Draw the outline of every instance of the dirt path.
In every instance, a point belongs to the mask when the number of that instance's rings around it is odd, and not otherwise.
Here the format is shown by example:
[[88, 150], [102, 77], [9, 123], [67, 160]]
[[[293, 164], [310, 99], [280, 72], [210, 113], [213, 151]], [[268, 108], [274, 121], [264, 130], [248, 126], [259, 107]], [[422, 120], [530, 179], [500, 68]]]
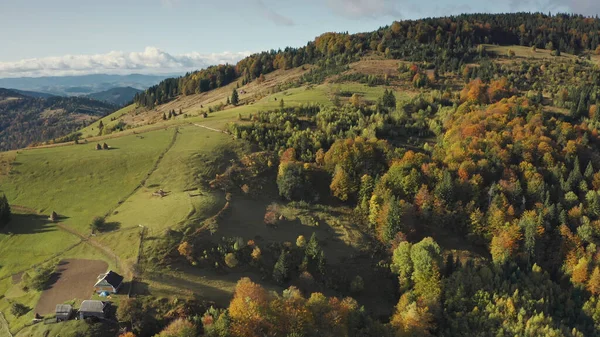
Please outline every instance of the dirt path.
[[75, 299], [89, 299], [93, 291], [93, 285], [96, 283], [98, 275], [107, 272], [108, 265], [105, 261], [97, 260], [70, 259], [60, 261], [57, 267], [56, 272], [53, 276], [51, 282], [54, 281], [48, 288], [43, 291], [34, 311], [42, 315], [50, 314], [54, 312], [56, 305]]
[[226, 131], [213, 128], [203, 125], [195, 123], [192, 124], [198, 127], [204, 128], [212, 131], [222, 133], [228, 134], [230, 133]]

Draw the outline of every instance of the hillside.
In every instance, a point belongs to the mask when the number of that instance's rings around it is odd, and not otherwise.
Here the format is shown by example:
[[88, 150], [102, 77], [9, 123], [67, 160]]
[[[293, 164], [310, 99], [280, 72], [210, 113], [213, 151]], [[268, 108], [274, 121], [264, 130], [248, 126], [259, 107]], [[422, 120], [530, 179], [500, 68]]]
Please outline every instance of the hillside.
[[[78, 141], [0, 153], [0, 194], [6, 194], [13, 217], [0, 232], [0, 308], [7, 320], [0, 325], [19, 337], [69, 334], [76, 330], [113, 336], [117, 326], [112, 319], [95, 325], [82, 322], [29, 325], [51, 290], [58, 302], [78, 303], [89, 298], [108, 300], [118, 309], [113, 317], [137, 336], [189, 334], [207, 336], [590, 336], [600, 336], [600, 156], [599, 71], [596, 54], [600, 20], [576, 15], [516, 14], [480, 14], [399, 22], [363, 35], [326, 33], [304, 47], [255, 54], [234, 65], [218, 65], [164, 81], [135, 96], [135, 102], [71, 133]], [[122, 291], [107, 298], [92, 294], [92, 286], [60, 275], [72, 273], [68, 263], [107, 266], [126, 277]], [[21, 94], [0, 90], [0, 106], [26, 100]], [[25, 306], [28, 312], [13, 311], [15, 303]], [[75, 289], [90, 293], [73, 299]]]
[[25, 147], [33, 143], [40, 143], [62, 137], [103, 116], [113, 111], [114, 105], [84, 98], [69, 98], [56, 96], [45, 98], [37, 98], [28, 96], [24, 93], [20, 93], [5, 89], [0, 89], [0, 150], [7, 150]]
[[119, 87], [117, 88], [112, 88], [108, 90], [89, 94], [85, 97], [96, 100], [112, 104], [118, 106], [122, 106], [128, 103], [131, 103], [136, 95], [143, 91], [138, 89], [130, 87]]

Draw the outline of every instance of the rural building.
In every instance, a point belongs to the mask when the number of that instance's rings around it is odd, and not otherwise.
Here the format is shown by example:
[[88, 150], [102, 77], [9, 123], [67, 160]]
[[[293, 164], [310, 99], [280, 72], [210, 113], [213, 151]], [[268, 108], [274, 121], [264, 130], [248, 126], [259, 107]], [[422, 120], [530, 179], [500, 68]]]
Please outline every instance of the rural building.
[[89, 317], [93, 317], [102, 319], [105, 318], [108, 303], [106, 302], [95, 300], [84, 300], [81, 304], [79, 311], [79, 318], [84, 319]]
[[97, 293], [101, 293], [106, 292], [110, 294], [117, 293], [122, 285], [124, 277], [114, 272], [109, 270], [107, 273], [98, 276], [98, 280], [94, 286], [94, 291]]
[[56, 320], [57, 322], [66, 321], [70, 319], [73, 313], [73, 308], [71, 305], [65, 304], [59, 304], [57, 305], [56, 306], [55, 314]]

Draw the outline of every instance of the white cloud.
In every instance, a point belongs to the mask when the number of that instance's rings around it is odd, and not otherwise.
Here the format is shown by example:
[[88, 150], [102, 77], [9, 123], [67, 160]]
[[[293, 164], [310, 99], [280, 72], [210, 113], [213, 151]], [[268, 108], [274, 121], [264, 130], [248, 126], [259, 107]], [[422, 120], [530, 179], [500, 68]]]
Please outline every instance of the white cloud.
[[389, 16], [397, 18], [400, 18], [400, 13], [397, 8], [398, 1], [390, 0], [327, 0], [327, 5], [337, 14], [350, 18], [375, 18]]
[[106, 54], [86, 55], [67, 55], [63, 56], [28, 59], [12, 62], [0, 62], [0, 77], [64, 76], [69, 75], [79, 75], [100, 73], [111, 74], [128, 74], [132, 73], [151, 74], [160, 74], [189, 71], [204, 68], [211, 65], [228, 63], [233, 64], [252, 53], [248, 52], [229, 52], [206, 54], [196, 52], [179, 55], [172, 55], [155, 47], [146, 47], [143, 52], [130, 52], [112, 51]]

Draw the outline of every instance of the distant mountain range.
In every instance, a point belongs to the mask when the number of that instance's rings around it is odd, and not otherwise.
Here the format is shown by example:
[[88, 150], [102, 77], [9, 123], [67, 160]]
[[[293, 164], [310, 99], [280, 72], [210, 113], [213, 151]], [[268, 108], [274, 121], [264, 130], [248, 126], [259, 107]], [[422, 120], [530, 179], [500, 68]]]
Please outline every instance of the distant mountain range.
[[0, 88], [0, 151], [25, 147], [33, 143], [38, 143], [60, 138], [82, 127], [115, 110], [115, 105], [95, 100], [85, 97], [63, 97], [57, 96], [39, 97], [39, 93], [25, 92]]
[[144, 90], [173, 75], [143, 75], [139, 74], [121, 75], [93, 74], [94, 75], [50, 77], [33, 77], [11, 78], [0, 78], [0, 88], [9, 88], [40, 93], [50, 94], [60, 96], [83, 96], [102, 92], [117, 88], [130, 88]]
[[120, 106], [122, 106], [133, 101], [134, 96], [138, 93], [142, 92], [142, 90], [130, 87], [116, 87], [108, 90], [87, 95], [86, 97], [97, 100], [109, 103]]

